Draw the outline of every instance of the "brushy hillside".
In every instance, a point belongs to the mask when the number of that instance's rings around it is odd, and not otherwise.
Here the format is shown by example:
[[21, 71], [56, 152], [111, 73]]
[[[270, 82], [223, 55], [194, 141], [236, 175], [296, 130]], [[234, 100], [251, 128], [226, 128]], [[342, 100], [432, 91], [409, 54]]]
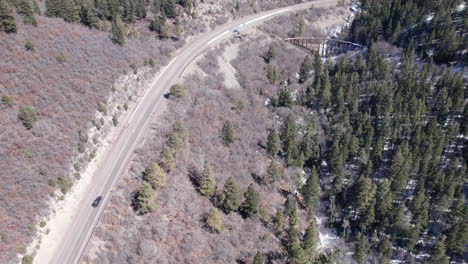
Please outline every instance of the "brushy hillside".
[[[270, 224], [266, 224], [276, 209], [284, 203], [284, 198], [275, 191], [275, 187], [261, 185], [256, 182], [265, 177], [266, 167], [271, 161], [264, 148], [267, 129], [272, 125], [268, 109], [264, 107], [264, 98], [258, 95], [258, 90], [245, 87], [225, 88], [223, 81], [223, 74], [218, 71], [217, 57], [224, 49], [220, 49], [210, 53], [200, 64], [204, 71], [196, 75], [190, 75], [184, 83], [188, 93], [182, 101], [171, 102], [163, 120], [152, 126], [151, 135], [136, 152], [136, 156], [118, 187], [119, 191], [112, 199], [96, 232], [95, 241], [103, 246], [93, 256], [88, 258], [88, 263], [111, 263], [121, 259], [127, 259], [135, 263], [160, 260], [164, 263], [232, 263], [237, 260], [249, 262], [255, 254], [257, 249], [274, 254], [281, 250], [281, 244], [269, 230]], [[212, 164], [213, 176], [220, 192], [228, 177], [234, 177], [240, 191], [246, 191], [251, 182], [260, 194], [260, 204], [266, 213], [265, 224], [258, 218], [244, 219], [239, 213], [223, 214], [222, 219], [224, 230], [219, 233], [210, 231], [205, 222], [212, 204], [209, 198], [205, 198], [197, 192], [196, 178], [201, 176], [205, 160]], [[176, 154], [177, 168], [168, 174], [167, 186], [158, 191], [158, 207], [152, 213], [142, 216], [136, 215], [130, 205], [133, 198], [141, 183], [141, 178], [146, 167], [151, 161], [160, 162], [159, 157], [170, 131], [170, 126], [176, 120], [183, 120], [189, 135], [185, 146]], [[224, 145], [221, 138], [222, 125], [228, 120], [233, 124], [235, 141], [230, 147]], [[256, 51], [246, 65], [254, 65], [263, 64], [263, 60]], [[299, 63], [302, 55], [295, 55], [294, 60], [286, 50], [282, 57], [294, 64]], [[258, 79], [252, 77], [248, 82], [267, 84], [266, 76], [262, 74]], [[128, 243], [128, 241], [139, 241], [136, 243]], [[160, 127], [161, 122], [167, 127]]]
[[[422, 62], [412, 46], [404, 51], [384, 42], [375, 43], [367, 49], [327, 60], [264, 37], [250, 37], [248, 42], [236, 40], [208, 54], [184, 83], [185, 95], [178, 99], [172, 97], [163, 127], [154, 125], [150, 134], [139, 148], [98, 227], [85, 261], [89, 263], [112, 263], [122, 259], [137, 263], [157, 261], [164, 263], [264, 263], [318, 263], [466, 263], [465, 241], [468, 234], [464, 185], [467, 173], [467, 134], [468, 108], [466, 104], [466, 80], [450, 68]], [[328, 233], [342, 238], [330, 248], [325, 247], [324, 238]], [[317, 217], [325, 213], [328, 224], [320, 228]], [[219, 71], [233, 66], [236, 72], [234, 81], [231, 73]], [[264, 27], [276, 35], [280, 33], [273, 24]], [[225, 60], [233, 53], [238, 55], [228, 67]], [[295, 23], [288, 23], [292, 32], [296, 29]]]
[[[99, 8], [88, 1], [75, 1], [75, 6], [81, 9], [78, 21], [75, 13], [71, 14], [73, 20], [69, 20], [68, 13], [49, 13], [45, 2], [33, 1], [0, 0], [0, 11], [2, 18], [0, 29], [0, 101], [0, 178], [4, 182], [0, 188], [0, 236], [0, 263], [9, 263], [17, 253], [23, 254], [29, 238], [35, 234], [39, 217], [47, 212], [50, 197], [58, 202], [75, 179], [79, 179], [80, 161], [76, 158], [80, 153], [92, 160], [92, 152], [83, 152], [85, 148], [97, 148], [99, 139], [87, 137], [87, 130], [92, 127], [102, 127], [102, 120], [95, 117], [97, 110], [104, 112], [106, 102], [113, 90], [113, 83], [125, 74], [132, 74], [145, 65], [154, 73], [167, 61], [172, 52], [182, 45], [185, 39], [238, 16], [293, 3], [294, 1], [247, 2], [239, 1], [237, 5], [231, 1], [222, 1], [218, 3], [191, 2], [191, 10], [185, 9], [182, 4], [176, 4], [177, 18], [168, 18], [165, 22], [169, 30], [164, 37], [151, 26], [157, 17], [165, 16], [161, 8], [156, 9], [155, 5], [172, 1], [144, 1], [147, 14], [138, 16], [136, 9], [133, 19], [130, 13], [121, 14], [125, 24], [125, 42], [123, 46], [113, 44], [111, 38], [112, 14], [102, 15]], [[93, 24], [84, 19], [90, 10], [99, 15]], [[6, 20], [15, 22], [15, 31], [9, 31], [5, 26]], [[53, 6], [58, 1], [46, 1]], [[29, 12], [29, 3], [34, 10]]]
[[[85, 263], [111, 263], [124, 259], [132, 263], [159, 262], [166, 263], [252, 263], [258, 250], [274, 263], [283, 263], [286, 259], [285, 243], [289, 240], [288, 222], [297, 217], [296, 232], [303, 233], [308, 229], [310, 241], [317, 240], [318, 232], [315, 228], [313, 206], [303, 210], [297, 210], [298, 204], [294, 205], [294, 192], [311, 172], [307, 167], [305, 175], [301, 168], [286, 165], [284, 159], [268, 154], [267, 139], [271, 127], [280, 130], [290, 113], [298, 116], [298, 130], [304, 135], [308, 130], [310, 136], [317, 136], [316, 132], [308, 129], [309, 121], [315, 121], [302, 107], [273, 107], [271, 98], [275, 98], [281, 83], [290, 78], [292, 87], [300, 87], [295, 81], [297, 71], [307, 52], [277, 41], [272, 42], [275, 52], [274, 64], [277, 68], [278, 78], [273, 84], [268, 78], [266, 58], [270, 44], [270, 38], [249, 36], [247, 41], [235, 40], [208, 53], [184, 80], [185, 94], [184, 98], [171, 100], [165, 114], [152, 125], [152, 129], [136, 151], [135, 156], [113, 195], [93, 238], [85, 259]], [[168, 179], [163, 186], [153, 184], [154, 189], [149, 196], [144, 196], [142, 190], [145, 182], [153, 183], [153, 178], [147, 173], [152, 161], [166, 169], [168, 160], [164, 152], [168, 147], [176, 160], [176, 168], [156, 175], [157, 179]], [[188, 135], [179, 148], [173, 148], [174, 134], [173, 124], [178, 120], [182, 121]], [[258, 193], [258, 211], [252, 215], [246, 204], [249, 185]], [[211, 174], [217, 186], [214, 195], [204, 180], [206, 161], [211, 165]], [[210, 221], [213, 206], [217, 208], [221, 220], [218, 226]], [[284, 225], [279, 223], [278, 213], [283, 212], [285, 201], [292, 213], [284, 215]], [[235, 80], [230, 79], [232, 72], [220, 71], [231, 67], [235, 72]], [[317, 141], [313, 153], [320, 155]], [[315, 15], [309, 15], [309, 19], [315, 22]], [[145, 202], [142, 197], [152, 197]], [[148, 212], [146, 205], [153, 205]]]
[[[61, 174], [70, 174], [74, 156], [78, 154], [79, 131], [89, 128], [99, 103], [105, 102], [111, 91], [114, 80], [122, 74], [131, 72], [130, 64], [142, 66], [147, 58], [153, 58], [160, 66], [181, 42], [166, 42], [157, 40], [150, 36], [139, 39], [129, 39], [126, 46], [122, 48], [112, 44], [107, 33], [98, 31], [93, 31], [79, 25], [68, 24], [60, 19], [38, 17], [38, 27], [23, 26], [21, 31], [13, 35], [0, 34], [0, 66], [3, 70], [0, 75], [0, 93], [12, 99], [12, 105], [2, 102], [1, 107], [1, 147], [0, 176], [3, 182], [1, 189], [2, 196], [0, 229], [2, 234], [8, 234], [7, 243], [0, 243], [1, 252], [16, 253], [20, 247], [24, 247], [25, 239], [29, 232], [26, 227], [36, 225], [35, 220], [41, 210], [46, 209], [47, 199], [55, 189], [48, 184], [49, 179], [56, 181]], [[18, 118], [19, 111], [22, 106], [33, 107], [37, 114], [37, 120], [30, 129], [25, 128]], [[24, 45], [29, 39], [34, 45], [34, 51], [28, 51]], [[59, 63], [58, 57], [62, 53], [65, 59]], [[148, 30], [142, 29], [142, 34], [151, 34]]]

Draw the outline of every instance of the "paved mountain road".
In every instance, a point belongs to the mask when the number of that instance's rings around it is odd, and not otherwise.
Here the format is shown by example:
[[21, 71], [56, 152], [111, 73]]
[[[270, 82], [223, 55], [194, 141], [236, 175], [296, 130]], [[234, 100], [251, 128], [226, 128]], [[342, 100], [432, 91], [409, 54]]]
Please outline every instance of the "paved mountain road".
[[[313, 5], [316, 6], [333, 4], [337, 0], [318, 0], [263, 12], [237, 19], [193, 39], [175, 53], [173, 58], [168, 65], [161, 70], [127, 120], [122, 120], [116, 135], [98, 164], [98, 167], [90, 182], [86, 187], [86, 197], [82, 197], [67, 228], [51, 246], [43, 243], [41, 247], [50, 247], [44, 252], [39, 251], [35, 258], [35, 263], [66, 264], [73, 264], [78, 263], [110, 196], [110, 191], [117, 181], [128, 163], [140, 137], [146, 130], [153, 112], [160, 113], [164, 111], [166, 102], [163, 95], [168, 89], [182, 74], [185, 69], [197, 56], [206, 51], [209, 46], [232, 36], [233, 31], [256, 25], [278, 14], [304, 9]], [[94, 208], [90, 205], [98, 195], [104, 196], [103, 200], [98, 208]]]

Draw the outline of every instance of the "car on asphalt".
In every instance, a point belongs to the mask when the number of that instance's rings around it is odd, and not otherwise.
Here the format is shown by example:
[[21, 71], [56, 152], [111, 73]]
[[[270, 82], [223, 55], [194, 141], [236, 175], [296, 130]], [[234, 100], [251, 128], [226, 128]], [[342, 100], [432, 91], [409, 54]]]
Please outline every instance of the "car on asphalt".
[[101, 196], [99, 196], [93, 201], [92, 206], [93, 207], [95, 208], [99, 206], [101, 202], [103, 197]]

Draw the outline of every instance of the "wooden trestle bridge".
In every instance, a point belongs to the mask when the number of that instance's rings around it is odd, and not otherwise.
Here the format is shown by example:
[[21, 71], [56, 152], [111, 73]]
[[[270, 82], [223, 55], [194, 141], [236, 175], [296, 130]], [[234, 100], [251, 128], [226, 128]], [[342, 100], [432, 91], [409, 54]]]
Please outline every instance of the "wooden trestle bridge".
[[287, 38], [283, 40], [297, 46], [304, 48], [313, 52], [319, 52], [320, 56], [326, 57], [328, 56], [335, 55], [349, 51], [354, 51], [362, 49], [362, 45], [356, 43], [335, 39], [326, 38], [304, 37], [300, 37], [296, 38]]

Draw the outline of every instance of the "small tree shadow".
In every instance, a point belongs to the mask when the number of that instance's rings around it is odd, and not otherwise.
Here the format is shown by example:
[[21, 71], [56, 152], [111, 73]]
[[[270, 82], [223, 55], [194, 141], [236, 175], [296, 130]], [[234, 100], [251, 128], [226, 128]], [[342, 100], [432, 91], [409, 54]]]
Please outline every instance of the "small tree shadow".
[[188, 170], [188, 175], [189, 179], [195, 188], [198, 190], [199, 186], [199, 180], [201, 176], [201, 174], [199, 170], [194, 166], [191, 166]]
[[142, 215], [139, 210], [137, 203], [137, 199], [138, 193], [135, 189], [131, 194], [130, 196], [131, 198], [131, 206], [133, 210], [134, 210], [137, 215]]
[[263, 176], [256, 173], [251, 173], [252, 178], [257, 184], [262, 185], [266, 185], [267, 183], [265, 179], [265, 177], [263, 177]]

